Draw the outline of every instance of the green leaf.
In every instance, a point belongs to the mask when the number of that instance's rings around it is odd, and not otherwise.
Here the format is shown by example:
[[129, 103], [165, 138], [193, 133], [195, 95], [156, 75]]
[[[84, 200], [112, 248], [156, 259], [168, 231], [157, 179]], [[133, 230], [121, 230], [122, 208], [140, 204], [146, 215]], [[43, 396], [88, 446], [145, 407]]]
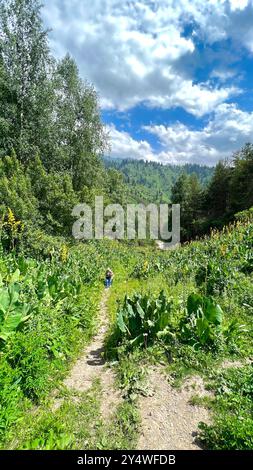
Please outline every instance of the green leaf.
[[187, 303], [187, 310], [190, 316], [193, 313], [197, 313], [198, 309], [203, 306], [203, 299], [201, 295], [192, 293], [188, 298]]
[[10, 279], [10, 284], [18, 282], [20, 277], [20, 271], [18, 268], [12, 275]]
[[7, 289], [2, 289], [0, 292], [0, 312], [1, 310], [4, 314], [6, 312], [9, 307], [10, 303], [10, 297], [9, 293]]
[[15, 313], [13, 314], [8, 314], [6, 318], [5, 316], [4, 324], [3, 322], [0, 332], [2, 339], [5, 339], [2, 337], [8, 337], [11, 333], [15, 331], [19, 325], [22, 319], [22, 314], [20, 313]]
[[139, 303], [140, 302], [136, 302], [136, 308], [139, 315], [143, 320], [145, 316], [145, 312], [144, 311]]
[[117, 320], [117, 324], [119, 328], [122, 333], [126, 333], [127, 332], [127, 328], [125, 322], [124, 323], [123, 313], [121, 309], [118, 313]]
[[10, 299], [10, 305], [12, 305], [16, 303], [18, 301], [19, 297], [19, 285], [17, 284], [10, 284], [8, 288]]
[[129, 317], [134, 317], [136, 316], [132, 306], [128, 303], [127, 306], [127, 310]]
[[220, 325], [222, 323], [223, 313], [223, 312], [219, 304], [214, 303], [212, 299], [205, 298], [205, 302], [204, 311], [205, 316], [208, 320], [210, 322], [216, 325]]

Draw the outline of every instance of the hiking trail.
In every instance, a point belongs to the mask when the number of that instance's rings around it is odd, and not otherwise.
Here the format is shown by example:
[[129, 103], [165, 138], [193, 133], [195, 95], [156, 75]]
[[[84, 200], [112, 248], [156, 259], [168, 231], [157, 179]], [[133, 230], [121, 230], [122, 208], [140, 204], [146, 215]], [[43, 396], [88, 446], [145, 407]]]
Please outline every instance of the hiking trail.
[[149, 372], [149, 382], [152, 388], [151, 396], [147, 397], [142, 397], [139, 402], [141, 418], [142, 420], [141, 433], [138, 444], [138, 449], [149, 450], [201, 450], [201, 445], [196, 439], [197, 431], [199, 422], [203, 421], [208, 424], [210, 421], [209, 413], [206, 408], [190, 404], [191, 397], [197, 393], [199, 397], [210, 396], [210, 392], [205, 390], [202, 378], [198, 376], [187, 378], [180, 389], [174, 388], [169, 384], [168, 379], [162, 372], [155, 368]]
[[90, 389], [95, 379], [99, 379], [101, 386], [101, 407], [100, 409], [101, 415], [104, 419], [108, 419], [113, 413], [121, 400], [121, 396], [120, 391], [115, 388], [115, 375], [111, 368], [108, 367], [104, 358], [104, 341], [108, 326], [107, 303], [109, 293], [109, 289], [105, 289], [102, 295], [99, 307], [99, 317], [98, 315], [99, 326], [97, 332], [91, 341], [91, 342], [85, 349], [83, 353], [75, 363], [72, 368], [69, 375], [64, 381], [64, 385], [69, 389], [73, 389], [79, 392], [83, 392]]
[[[179, 389], [171, 386], [169, 382], [168, 377], [161, 369], [155, 367], [149, 371], [148, 382], [152, 393], [147, 397], [141, 397], [139, 401], [139, 406], [141, 418], [141, 430], [138, 443], [138, 449], [149, 450], [203, 450], [202, 446], [198, 439], [198, 426], [199, 422], [203, 422], [210, 425], [212, 421], [210, 412], [206, 407], [191, 404], [191, 399], [194, 395], [200, 397], [213, 397], [213, 391], [206, 390], [203, 378], [197, 375], [187, 377]], [[227, 369], [241, 368], [247, 364], [251, 364], [252, 360], [238, 361], [224, 360], [217, 369], [217, 372]]]

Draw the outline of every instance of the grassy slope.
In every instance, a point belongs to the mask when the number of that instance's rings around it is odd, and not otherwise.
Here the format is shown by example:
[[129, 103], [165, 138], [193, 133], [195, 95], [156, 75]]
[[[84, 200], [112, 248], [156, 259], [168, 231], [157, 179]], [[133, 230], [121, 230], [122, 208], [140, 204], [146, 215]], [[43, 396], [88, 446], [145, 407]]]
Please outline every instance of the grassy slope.
[[115, 321], [117, 310], [125, 295], [131, 296], [135, 291], [156, 295], [162, 288], [172, 300], [175, 327], [184, 315], [188, 295], [193, 292], [213, 297], [223, 309], [225, 326], [230, 324], [232, 319], [243, 326], [243, 334], [239, 336], [238, 331], [231, 335], [229, 344], [222, 344], [218, 338], [216, 348], [194, 348], [186, 343], [166, 344], [156, 344], [145, 351], [134, 350], [129, 353], [123, 348], [113, 349], [112, 335], [108, 340], [108, 356], [118, 356], [118, 374], [120, 383], [127, 391], [130, 400], [142, 387], [143, 377], [150, 362], [160, 363], [166, 366], [168, 373], [176, 386], [188, 374], [197, 373], [203, 376], [208, 386], [215, 391], [215, 399], [203, 404], [212, 408], [214, 421], [211, 427], [202, 426], [201, 437], [208, 448], [227, 449], [244, 449], [253, 447], [252, 393], [253, 387], [252, 365], [246, 365], [242, 368], [220, 371], [217, 376], [217, 368], [225, 358], [243, 361], [253, 355], [253, 330], [252, 326], [253, 294], [252, 284], [253, 278], [253, 261], [252, 257], [253, 239], [253, 223], [239, 223], [221, 233], [213, 232], [211, 239], [195, 242], [174, 252], [166, 253], [155, 253], [151, 250], [138, 251], [139, 260], [134, 269], [135, 277], [131, 277], [131, 266], [127, 271], [121, 268], [109, 302], [112, 320]]
[[[41, 262], [20, 279], [23, 300], [32, 300], [33, 309], [32, 318], [23, 332], [16, 333], [1, 350], [1, 397], [3, 406], [0, 410], [3, 448], [131, 448], [135, 445], [138, 428], [138, 390], [145, 388], [145, 371], [151, 362], [163, 364], [177, 386], [185, 375], [197, 372], [210, 382], [210, 386], [217, 392], [214, 400], [208, 404], [214, 411], [214, 427], [203, 429], [202, 436], [209, 448], [248, 448], [253, 445], [250, 433], [252, 429], [251, 411], [252, 377], [249, 366], [234, 372], [225, 371], [217, 378], [217, 366], [225, 358], [244, 360], [252, 355], [252, 312], [253, 308], [252, 271], [253, 226], [249, 223], [239, 223], [222, 234], [213, 233], [211, 239], [195, 242], [174, 252], [161, 252], [152, 248], [130, 247], [111, 241], [72, 248], [68, 262], [56, 259], [44, 267], [42, 278], [46, 279], [54, 272], [68, 280], [66, 285], [81, 282], [81, 291], [76, 297], [68, 292], [64, 301], [57, 293], [55, 299], [45, 294], [38, 300], [39, 273]], [[173, 321], [176, 327], [184, 314], [188, 295], [193, 292], [211, 293], [224, 310], [225, 324], [234, 318], [247, 327], [240, 340], [236, 336], [230, 345], [208, 350], [195, 350], [188, 344], [157, 343], [146, 350], [135, 350], [129, 353], [122, 348], [112, 350], [113, 334], [118, 306], [126, 294], [130, 295], [137, 291], [155, 296], [162, 288], [173, 301]], [[60, 386], [61, 380], [96, 326], [96, 307], [99, 301], [104, 269], [109, 264], [116, 274], [109, 301], [112, 328], [108, 336], [107, 350], [109, 358], [117, 359], [115, 366], [118, 373], [118, 384], [124, 390], [125, 400], [110, 423], [105, 424], [99, 416], [99, 383], [94, 383], [93, 389], [79, 397], [77, 402], [73, 400], [73, 396]], [[17, 267], [17, 260], [2, 256], [0, 265], [4, 286], [9, 283], [10, 275]], [[57, 388], [59, 395], [64, 398], [62, 406], [56, 411], [51, 411], [52, 398], [51, 391]], [[211, 262], [211, 266], [201, 283], [196, 275]], [[37, 328], [42, 330], [44, 341], [39, 350], [37, 342], [39, 336]], [[35, 370], [40, 386], [29, 380]], [[20, 350], [23, 355], [21, 360], [13, 362], [13, 357], [20, 357]], [[47, 327], [49, 321], [54, 321], [54, 329]], [[61, 319], [63, 311], [68, 312], [68, 318]], [[47, 353], [42, 358], [39, 353], [41, 349]], [[7, 420], [4, 408], [9, 412]], [[34, 388], [37, 396], [31, 394]]]

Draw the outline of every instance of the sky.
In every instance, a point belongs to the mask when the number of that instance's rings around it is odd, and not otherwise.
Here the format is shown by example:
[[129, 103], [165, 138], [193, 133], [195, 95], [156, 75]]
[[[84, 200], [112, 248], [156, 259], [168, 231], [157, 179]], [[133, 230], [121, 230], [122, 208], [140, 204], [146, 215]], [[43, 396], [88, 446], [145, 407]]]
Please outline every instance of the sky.
[[98, 93], [103, 121], [109, 133], [112, 157], [142, 159], [168, 164], [198, 163], [213, 166], [221, 159], [229, 158], [247, 142], [253, 142], [253, 0], [44, 0], [43, 17], [46, 26], [52, 29], [49, 36], [52, 51], [59, 59], [68, 53], [76, 60], [82, 77], [94, 85]]

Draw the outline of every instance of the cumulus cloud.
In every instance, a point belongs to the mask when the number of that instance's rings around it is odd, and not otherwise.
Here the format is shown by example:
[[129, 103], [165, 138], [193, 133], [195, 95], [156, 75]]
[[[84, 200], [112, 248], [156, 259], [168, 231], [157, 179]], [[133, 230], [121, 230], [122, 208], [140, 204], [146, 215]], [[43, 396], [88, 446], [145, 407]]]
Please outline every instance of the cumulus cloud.
[[182, 108], [199, 119], [206, 114], [209, 121], [197, 130], [181, 122], [173, 123], [169, 126], [152, 124], [144, 128], [154, 141], [154, 135], [160, 144], [161, 152], [153, 149], [148, 139], [138, 141], [128, 133], [119, 131], [113, 124], [109, 126], [112, 146], [112, 156], [151, 160], [166, 163], [180, 163], [193, 162], [213, 165], [221, 158], [226, 158], [252, 138], [253, 129], [253, 113], [243, 111], [230, 102], [242, 91], [238, 87], [245, 75], [239, 65], [240, 57], [253, 55], [253, 0], [91, 0], [45, 0], [44, 19], [47, 26], [53, 28], [51, 35], [51, 45], [58, 58], [69, 52], [76, 59], [82, 76], [94, 84], [99, 93], [102, 109], [122, 111], [132, 109], [141, 104], [150, 108], [161, 109]]
[[221, 104], [217, 108], [212, 118], [207, 125], [200, 130], [194, 130], [179, 122], [169, 126], [159, 125], [145, 126], [146, 131], [156, 136], [162, 145], [162, 151], [156, 153], [147, 141], [143, 141], [139, 142], [133, 139], [128, 133], [118, 131], [114, 126], [110, 129], [112, 152], [112, 157], [119, 157], [140, 159], [156, 161], [164, 164], [169, 163], [175, 164], [194, 163], [205, 164], [211, 166], [215, 165], [218, 160], [229, 157], [243, 146], [245, 142], [250, 141], [253, 133], [253, 112], [250, 113], [241, 111], [235, 104]]
[[151, 146], [147, 141], [143, 140], [138, 141], [132, 138], [130, 134], [124, 131], [120, 131], [113, 125], [106, 127], [110, 137], [111, 147], [111, 157], [119, 158], [126, 158], [143, 159], [151, 161], [157, 161], [157, 157], [154, 152]]
[[[179, 106], [196, 116], [201, 116], [212, 111], [219, 105], [238, 92], [236, 87], [226, 86], [225, 81], [219, 86], [213, 86], [211, 82], [197, 83], [188, 73], [179, 73], [176, 65], [178, 61], [193, 57], [196, 51], [196, 39], [209, 43], [229, 38], [253, 52], [253, 0], [211, 0], [207, 2], [200, 0], [159, 0], [155, 2], [148, 0], [135, 1], [109, 0], [86, 0], [82, 3], [78, 0], [45, 0], [44, 19], [48, 26], [53, 26], [52, 45], [59, 57], [69, 51], [77, 61], [83, 76], [92, 82], [99, 91], [103, 108], [126, 110], [143, 103], [150, 107], [169, 108]], [[184, 27], [193, 24], [194, 32], [186, 37]]]

